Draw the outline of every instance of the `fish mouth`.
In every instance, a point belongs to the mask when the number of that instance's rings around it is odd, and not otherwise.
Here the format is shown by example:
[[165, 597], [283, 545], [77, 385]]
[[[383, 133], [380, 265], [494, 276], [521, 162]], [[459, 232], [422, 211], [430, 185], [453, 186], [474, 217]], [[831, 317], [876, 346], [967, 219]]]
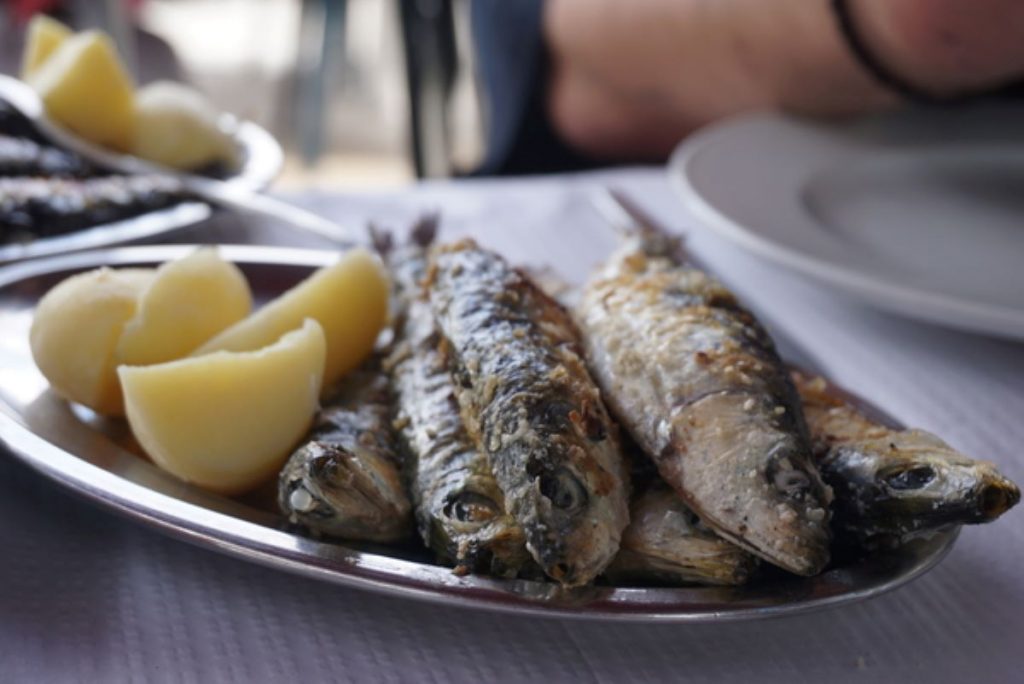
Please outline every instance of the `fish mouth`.
[[1020, 502], [1020, 490], [1014, 486], [1007, 486], [1002, 483], [992, 483], [983, 486], [979, 495], [981, 513], [985, 521], [994, 520]]
[[536, 526], [526, 529], [526, 547], [546, 574], [566, 588], [581, 586], [590, 582], [610, 563], [620, 544], [620, 537], [614, 530], [603, 526], [565, 530], [564, 535], [551, 528], [540, 529]]
[[546, 569], [549, 576], [566, 586], [575, 586], [577, 583], [576, 570], [574, 566], [565, 562], [558, 562]]

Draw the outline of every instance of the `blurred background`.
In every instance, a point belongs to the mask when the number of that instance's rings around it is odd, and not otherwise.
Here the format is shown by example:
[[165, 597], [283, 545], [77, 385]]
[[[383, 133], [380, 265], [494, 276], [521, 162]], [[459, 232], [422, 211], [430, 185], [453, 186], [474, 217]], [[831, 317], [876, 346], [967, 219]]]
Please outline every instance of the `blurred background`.
[[468, 0], [0, 0], [0, 73], [18, 73], [26, 21], [36, 12], [48, 12], [74, 29], [99, 28], [111, 34], [139, 84], [161, 79], [183, 80], [204, 92], [218, 107], [264, 126], [283, 144], [287, 162], [275, 188], [356, 188], [396, 186], [421, 177], [447, 176], [475, 166], [482, 153], [482, 125], [469, 40]]

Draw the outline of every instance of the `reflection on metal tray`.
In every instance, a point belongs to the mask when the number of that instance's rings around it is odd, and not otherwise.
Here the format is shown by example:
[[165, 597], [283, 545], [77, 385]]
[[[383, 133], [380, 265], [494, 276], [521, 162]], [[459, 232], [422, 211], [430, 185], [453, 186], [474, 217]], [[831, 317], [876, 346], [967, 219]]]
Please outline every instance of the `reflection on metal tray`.
[[[156, 246], [96, 251], [12, 265], [0, 273], [0, 440], [15, 458], [95, 503], [186, 541], [254, 562], [333, 583], [446, 604], [548, 616], [649, 621], [715, 621], [758, 618], [807, 611], [866, 599], [911, 581], [938, 563], [953, 545], [958, 530], [937, 533], [933, 537], [832, 568], [811, 579], [770, 572], [751, 585], [736, 588], [702, 587], [673, 588], [596, 586], [567, 590], [548, 582], [459, 577], [448, 568], [432, 564], [423, 551], [317, 541], [293, 534], [273, 508], [261, 505], [258, 495], [234, 500], [210, 494], [176, 480], [140, 457], [130, 431], [122, 421], [102, 420], [55, 397], [33, 364], [27, 338], [35, 303], [51, 287], [69, 274], [99, 266], [153, 265], [188, 254], [193, 246]], [[238, 264], [251, 283], [256, 299], [267, 299], [301, 280], [313, 269], [336, 260], [336, 253], [264, 247], [221, 247], [224, 257]]]

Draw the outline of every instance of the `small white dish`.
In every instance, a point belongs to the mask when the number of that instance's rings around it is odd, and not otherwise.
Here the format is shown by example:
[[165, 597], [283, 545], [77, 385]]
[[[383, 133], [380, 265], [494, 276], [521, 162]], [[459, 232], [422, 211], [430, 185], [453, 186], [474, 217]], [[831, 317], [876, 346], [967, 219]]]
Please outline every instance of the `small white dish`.
[[757, 114], [734, 119], [705, 129], [679, 145], [669, 164], [670, 181], [687, 206], [707, 227], [754, 253], [893, 313], [964, 329], [1024, 340], [1024, 126], [1024, 107], [986, 105], [946, 111], [907, 111], [849, 125], [827, 125], [775, 114]]

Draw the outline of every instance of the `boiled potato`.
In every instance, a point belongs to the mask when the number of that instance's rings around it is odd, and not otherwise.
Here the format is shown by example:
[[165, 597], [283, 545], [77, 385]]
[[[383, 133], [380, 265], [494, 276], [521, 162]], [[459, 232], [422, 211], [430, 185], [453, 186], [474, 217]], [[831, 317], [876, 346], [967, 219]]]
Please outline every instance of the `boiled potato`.
[[156, 82], [140, 89], [135, 96], [136, 125], [132, 153], [142, 158], [177, 169], [196, 169], [215, 162], [223, 162], [231, 168], [237, 165], [236, 147], [231, 137], [220, 129], [218, 122], [220, 114], [202, 94], [187, 86], [172, 82]]
[[123, 415], [120, 389], [115, 368], [118, 342], [125, 326], [135, 315], [140, 294], [156, 277], [153, 269], [128, 269], [112, 270], [104, 268], [73, 276], [61, 282], [44, 296], [37, 307], [30, 332], [30, 346], [35, 363], [57, 393], [106, 415]]
[[39, 94], [51, 118], [89, 141], [124, 151], [130, 150], [134, 137], [134, 95], [132, 82], [120, 60], [110, 39], [99, 31], [87, 31], [65, 39], [42, 64], [28, 77], [28, 82]]
[[335, 265], [318, 270], [304, 281], [266, 305], [251, 316], [221, 333], [198, 349], [193, 355], [200, 355], [220, 350], [247, 351], [258, 349], [278, 339], [283, 333], [296, 327], [306, 318], [316, 319], [323, 327], [327, 342], [327, 356], [324, 377], [325, 387], [359, 364], [371, 352], [376, 339], [387, 319], [388, 281], [384, 268], [377, 256], [364, 249], [354, 249], [344, 254]]
[[235, 494], [251, 489], [277, 473], [291, 451], [309, 427], [317, 409], [325, 358], [325, 337], [321, 326], [311, 319], [266, 348], [250, 352], [219, 352], [146, 367], [120, 366], [119, 372], [124, 392], [127, 417], [135, 437], [156, 464], [178, 477], [218, 493]]
[[43, 14], [37, 14], [31, 20], [26, 31], [26, 43], [23, 55], [21, 78], [26, 79], [34, 73], [65, 40], [73, 35], [72, 31], [63, 24]]
[[141, 294], [137, 312], [125, 327], [117, 347], [116, 360], [118, 364], [145, 365], [164, 362], [184, 357], [218, 333], [246, 317], [252, 309], [252, 295], [245, 277], [235, 265], [221, 259], [213, 248], [203, 248], [181, 259], [165, 263], [158, 269], [154, 280]]

